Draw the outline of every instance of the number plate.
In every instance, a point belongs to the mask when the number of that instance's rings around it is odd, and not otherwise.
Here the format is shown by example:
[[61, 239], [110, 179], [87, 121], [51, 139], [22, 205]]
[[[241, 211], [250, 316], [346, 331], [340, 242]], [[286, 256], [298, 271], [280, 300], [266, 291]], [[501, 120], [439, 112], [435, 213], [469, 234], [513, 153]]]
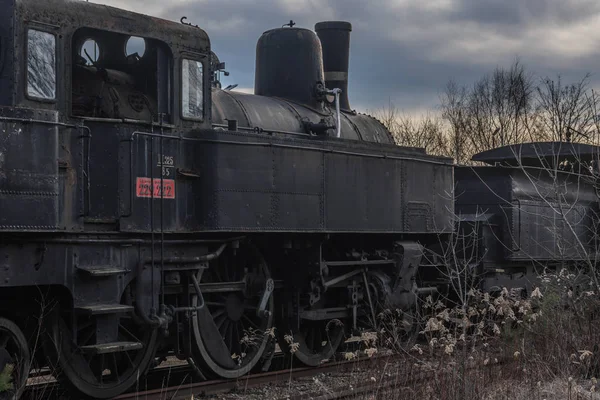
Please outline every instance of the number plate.
[[[151, 178], [142, 177], [138, 177], [136, 183], [136, 193], [137, 197], [152, 198], [150, 197], [161, 198], [161, 178], [154, 178], [152, 185], [151, 182]], [[162, 193], [164, 193], [163, 198], [168, 199], [175, 199], [175, 181], [171, 179], [163, 179]]]

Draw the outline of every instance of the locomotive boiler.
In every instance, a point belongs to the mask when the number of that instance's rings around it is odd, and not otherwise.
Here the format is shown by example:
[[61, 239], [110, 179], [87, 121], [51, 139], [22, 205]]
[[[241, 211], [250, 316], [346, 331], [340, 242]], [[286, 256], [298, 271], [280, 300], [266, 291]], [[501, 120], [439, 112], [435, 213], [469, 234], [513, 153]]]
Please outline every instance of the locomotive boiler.
[[212, 119], [214, 125], [226, 127], [228, 123], [236, 123], [239, 129], [247, 130], [272, 131], [297, 134], [318, 135], [327, 135], [353, 140], [391, 144], [395, 143], [389, 131], [375, 118], [351, 110], [348, 97], [348, 75], [351, 23], [339, 21], [316, 23], [315, 31], [291, 26], [266, 31], [259, 39], [256, 46], [255, 95], [219, 89], [213, 89]]

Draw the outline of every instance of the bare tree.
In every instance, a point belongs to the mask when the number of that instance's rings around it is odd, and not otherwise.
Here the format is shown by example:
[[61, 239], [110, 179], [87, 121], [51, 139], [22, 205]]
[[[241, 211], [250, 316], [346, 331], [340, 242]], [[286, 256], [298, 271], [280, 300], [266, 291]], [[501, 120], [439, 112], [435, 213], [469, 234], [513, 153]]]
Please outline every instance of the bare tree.
[[589, 87], [589, 75], [574, 83], [565, 84], [560, 76], [555, 79], [547, 77], [537, 81], [517, 59], [508, 69], [499, 67], [489, 74], [482, 77], [469, 86], [462, 86], [453, 80], [448, 82], [440, 98], [439, 118], [435, 113], [422, 116], [411, 116], [401, 113], [391, 101], [375, 114], [390, 131], [398, 145], [421, 147], [430, 153], [454, 157], [456, 164], [473, 164], [470, 160], [474, 154], [496, 147], [519, 143], [554, 140], [596, 143], [600, 141], [600, 96]]
[[392, 103], [391, 99], [388, 99], [388, 105], [372, 112], [373, 116], [379, 120], [388, 130], [393, 133], [394, 128], [397, 123], [397, 120], [399, 116], [399, 111], [397, 107]]
[[536, 90], [537, 96], [537, 109], [539, 117], [539, 126], [548, 139], [558, 141], [589, 141], [596, 130], [596, 111], [598, 103], [597, 96], [589, 90], [589, 73], [579, 81], [572, 84], [564, 84], [559, 74], [555, 80], [548, 77], [543, 78]]
[[448, 147], [447, 154], [452, 156], [457, 164], [460, 164], [467, 160], [470, 152], [466, 151], [468, 148], [466, 122], [467, 118], [466, 105], [468, 93], [466, 87], [459, 87], [455, 81], [450, 80], [446, 86], [445, 90], [441, 98], [442, 118], [446, 120], [449, 125], [449, 129], [446, 135]]
[[520, 142], [529, 139], [527, 127], [533, 106], [534, 85], [531, 75], [527, 73], [523, 65], [517, 60], [508, 70], [499, 67], [490, 75], [485, 75], [474, 83], [472, 87], [461, 87], [451, 80], [447, 85], [441, 99], [442, 116], [449, 123], [449, 130], [446, 135], [449, 142], [448, 155], [452, 155], [458, 164], [464, 164], [475, 153], [499, 146]]
[[600, 145], [600, 97], [596, 91], [591, 89], [586, 92], [586, 100], [588, 104], [590, 111], [593, 116], [592, 127], [587, 131], [591, 136], [591, 138], [587, 140], [588, 143], [596, 145]]
[[403, 146], [423, 148], [430, 154], [437, 154], [441, 155], [446, 154], [446, 148], [445, 131], [442, 119], [438, 117], [428, 114], [419, 117], [402, 114], [390, 100], [387, 106], [375, 113], [377, 117], [391, 133], [397, 145]]
[[468, 94], [464, 112], [467, 116], [464, 123], [467, 136], [471, 143], [474, 152], [479, 152], [492, 148], [520, 142], [528, 139], [526, 127], [528, 117], [532, 108], [533, 92], [534, 87], [532, 79], [521, 64], [517, 61], [510, 69], [497, 68], [492, 75], [487, 75], [478, 80]]
[[445, 151], [444, 128], [441, 119], [428, 114], [417, 120], [404, 115], [399, 117], [392, 131], [397, 143], [403, 145], [407, 146], [424, 148], [429, 154], [443, 154]]

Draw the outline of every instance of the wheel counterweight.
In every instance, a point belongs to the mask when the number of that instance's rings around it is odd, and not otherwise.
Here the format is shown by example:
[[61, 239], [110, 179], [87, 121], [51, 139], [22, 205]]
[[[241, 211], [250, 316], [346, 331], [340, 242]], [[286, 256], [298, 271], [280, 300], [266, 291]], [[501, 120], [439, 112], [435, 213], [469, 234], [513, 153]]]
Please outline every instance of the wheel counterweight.
[[291, 334], [284, 331], [279, 332], [279, 342], [281, 349], [292, 354], [302, 363], [308, 366], [317, 366], [331, 359], [344, 339], [345, 331], [343, 323], [339, 320], [333, 319], [334, 320], [314, 321], [304, 321], [301, 325], [299, 331]]
[[[267, 264], [257, 248], [248, 242], [242, 242], [238, 249], [227, 249], [202, 275], [201, 284], [216, 284], [229, 289], [203, 294], [205, 305], [191, 319], [191, 338], [193, 359], [208, 376], [223, 378], [237, 378], [251, 371], [261, 359], [269, 341], [273, 336], [273, 317], [274, 303], [272, 293], [272, 282]], [[194, 306], [199, 303], [195, 294], [191, 299]]]

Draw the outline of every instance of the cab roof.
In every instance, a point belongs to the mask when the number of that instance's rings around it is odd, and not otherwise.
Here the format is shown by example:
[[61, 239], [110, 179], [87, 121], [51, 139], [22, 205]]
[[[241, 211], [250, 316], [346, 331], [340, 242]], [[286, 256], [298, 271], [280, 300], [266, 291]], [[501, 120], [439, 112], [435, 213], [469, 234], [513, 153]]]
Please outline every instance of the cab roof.
[[210, 51], [210, 41], [206, 32], [202, 29], [185, 24], [145, 15], [83, 0], [15, 0], [16, 12], [15, 18], [18, 21], [39, 23], [65, 31], [74, 31], [82, 27], [105, 30], [163, 41], [172, 46], [176, 43], [178, 47], [191, 51], [206, 52]]

